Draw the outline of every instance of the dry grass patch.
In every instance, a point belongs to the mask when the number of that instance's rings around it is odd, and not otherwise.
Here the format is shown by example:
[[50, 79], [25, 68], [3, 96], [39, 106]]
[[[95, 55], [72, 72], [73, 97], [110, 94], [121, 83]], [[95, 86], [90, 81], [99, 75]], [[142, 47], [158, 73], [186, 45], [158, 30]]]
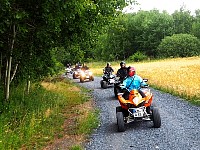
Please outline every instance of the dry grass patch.
[[181, 95], [184, 95], [188, 97], [188, 98], [193, 97], [199, 97], [200, 93], [200, 76], [199, 72], [200, 68], [200, 57], [191, 57], [189, 58], [181, 58], [164, 60], [157, 62], [142, 63], [132, 64], [132, 65], [136, 67], [137, 71], [137, 73], [143, 77], [143, 78], [147, 78], [149, 79], [149, 83], [156, 86], [170, 90], [172, 90]]
[[[55, 91], [69, 91], [80, 92], [80, 88], [79, 88], [75, 86], [70, 85], [67, 87], [66, 88], [66, 84], [61, 82], [56, 83], [46, 82], [42, 82], [41, 85], [48, 90]], [[59, 87], [58, 85], [59, 83]]]

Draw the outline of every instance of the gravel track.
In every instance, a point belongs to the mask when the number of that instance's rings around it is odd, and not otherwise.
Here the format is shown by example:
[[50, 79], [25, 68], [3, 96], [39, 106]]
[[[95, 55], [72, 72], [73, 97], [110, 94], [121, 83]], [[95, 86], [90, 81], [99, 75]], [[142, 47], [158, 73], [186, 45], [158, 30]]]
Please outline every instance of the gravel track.
[[153, 128], [153, 122], [140, 122], [128, 124], [125, 132], [117, 132], [116, 108], [119, 104], [118, 100], [114, 97], [113, 86], [103, 90], [100, 86], [101, 77], [95, 77], [94, 81], [88, 82], [80, 83], [78, 79], [73, 80], [82, 86], [92, 90], [92, 94], [96, 105], [96, 107], [100, 109], [100, 120], [101, 122], [99, 128], [94, 131], [85, 147], [86, 150], [200, 150], [200, 107], [193, 106], [187, 102], [180, 98], [171, 95], [167, 93], [164, 93], [154, 89], [151, 90], [154, 96], [153, 101], [159, 109], [162, 123], [160, 128]]

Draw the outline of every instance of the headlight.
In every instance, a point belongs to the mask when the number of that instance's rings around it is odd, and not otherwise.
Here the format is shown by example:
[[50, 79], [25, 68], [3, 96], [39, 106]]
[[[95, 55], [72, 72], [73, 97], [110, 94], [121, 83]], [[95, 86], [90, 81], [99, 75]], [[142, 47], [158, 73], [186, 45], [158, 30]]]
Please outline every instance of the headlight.
[[89, 72], [90, 77], [92, 74], [92, 72]]
[[85, 76], [85, 72], [82, 71], [80, 72], [81, 76]]
[[137, 106], [140, 101], [139, 97], [137, 97], [133, 98], [134, 105], [135, 103]]

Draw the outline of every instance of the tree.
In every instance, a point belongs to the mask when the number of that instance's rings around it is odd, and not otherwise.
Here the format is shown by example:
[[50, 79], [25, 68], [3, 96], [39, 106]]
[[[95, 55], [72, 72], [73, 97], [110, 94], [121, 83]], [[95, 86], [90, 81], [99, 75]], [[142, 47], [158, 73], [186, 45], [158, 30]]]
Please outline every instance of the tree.
[[184, 6], [183, 8], [182, 6], [179, 11], [177, 10], [172, 14], [174, 21], [174, 33], [177, 34], [181, 33], [185, 34], [183, 33], [189, 33], [187, 34], [191, 33], [192, 26], [194, 19], [192, 15], [191, 15], [189, 10], [185, 10]]
[[200, 10], [196, 10], [195, 12], [196, 16], [194, 17], [194, 21], [192, 25], [192, 29], [191, 33], [195, 36], [200, 39]]
[[156, 55], [156, 49], [159, 44], [164, 37], [173, 34], [173, 18], [166, 12], [161, 13], [160, 14], [158, 10], [153, 10], [149, 11], [140, 11], [136, 14], [137, 13], [119, 15], [111, 25], [109, 25], [107, 32], [107, 36], [104, 36], [107, 38], [107, 42], [104, 41], [102, 45], [107, 44], [104, 46], [100, 48], [105, 48], [102, 52], [102, 56], [110, 56], [110, 53], [116, 59], [125, 59], [132, 55], [138, 51], [140, 51], [146, 55], [155, 57]]
[[0, 15], [1, 19], [0, 24], [0, 34], [1, 64], [1, 79], [4, 78], [2, 86], [4, 87], [5, 94], [5, 98], [8, 102], [9, 96], [9, 87], [12, 79], [14, 80], [13, 84], [17, 84], [26, 80], [28, 84], [32, 81], [40, 79], [49, 74], [57, 73], [56, 72], [59, 67], [59, 61], [65, 62], [67, 58], [63, 58], [53, 55], [60, 55], [59, 50], [63, 51], [65, 56], [75, 56], [72, 61], [84, 60], [88, 57], [93, 57], [92, 49], [95, 43], [94, 39], [105, 24], [108, 24], [122, 9], [126, 4], [124, 0], [97, 0], [79, 1], [75, 0], [67, 1], [41, 0], [32, 1], [32, 0], [25, 1], [19, 0], [1, 0], [1, 8]]

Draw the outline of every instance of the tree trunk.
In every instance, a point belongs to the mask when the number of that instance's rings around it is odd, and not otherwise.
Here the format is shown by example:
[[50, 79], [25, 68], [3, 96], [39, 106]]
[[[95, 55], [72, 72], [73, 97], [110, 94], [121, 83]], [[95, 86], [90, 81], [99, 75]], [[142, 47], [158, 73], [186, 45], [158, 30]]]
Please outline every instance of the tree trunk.
[[5, 91], [4, 89], [5, 95], [5, 100], [6, 98], [6, 89], [7, 85], [6, 87], [7, 83], [7, 78], [8, 72], [7, 74], [8, 70], [8, 58], [6, 61], [6, 65], [5, 76], [4, 83], [4, 87]]
[[13, 74], [10, 80], [11, 83], [16, 73], [18, 66], [18, 64], [16, 64], [15, 69], [14, 68]]
[[6, 88], [5, 86], [5, 100], [8, 101], [9, 101], [10, 91], [10, 87], [11, 79], [10, 81], [11, 74], [10, 76], [11, 72], [12, 58], [12, 56], [14, 45], [16, 34], [15, 25], [13, 25], [13, 37], [10, 48], [10, 55], [9, 55], [7, 60], [8, 64], [6, 70], [6, 78], [5, 82], [6, 80], [5, 84]]
[[2, 58], [3, 60], [2, 56], [3, 54], [1, 52], [0, 57], [0, 81], [2, 84], [1, 80], [2, 82], [2, 71], [3, 62]]
[[27, 81], [26, 94], [29, 94], [30, 90], [30, 84], [31, 86], [30, 78], [30, 74]]
[[11, 66], [12, 60], [12, 56], [10, 56], [8, 62], [8, 68], [7, 72], [6, 85], [6, 97], [5, 98], [7, 102], [9, 100], [10, 90], [10, 78]]

